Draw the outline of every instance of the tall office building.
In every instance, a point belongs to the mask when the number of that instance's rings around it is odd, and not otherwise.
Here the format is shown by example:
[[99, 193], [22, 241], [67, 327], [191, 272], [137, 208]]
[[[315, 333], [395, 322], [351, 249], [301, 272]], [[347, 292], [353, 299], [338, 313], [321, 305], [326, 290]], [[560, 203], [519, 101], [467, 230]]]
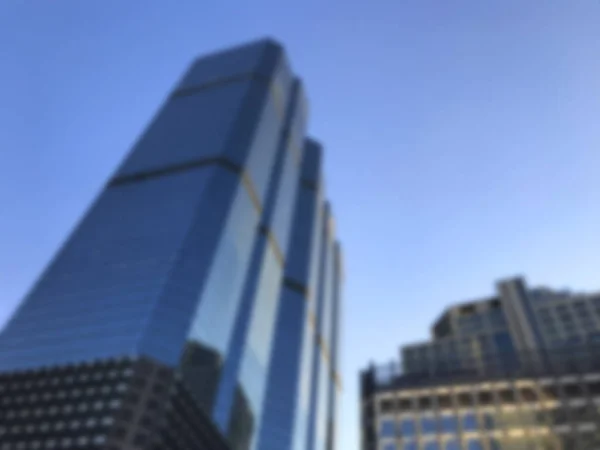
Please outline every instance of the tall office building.
[[335, 237], [331, 207], [325, 199], [321, 170], [322, 146], [306, 136], [307, 105], [302, 84], [291, 72], [281, 46], [270, 40], [263, 40], [198, 59], [190, 67], [127, 157], [21, 304], [0, 336], [0, 449], [93, 448], [116, 449], [333, 449], [338, 388], [338, 348], [341, 272], [341, 251]]
[[361, 374], [362, 450], [497, 450], [504, 449], [551, 450], [600, 450], [600, 293], [590, 295], [540, 288], [528, 288], [523, 279], [515, 278], [497, 283], [496, 295], [447, 308], [432, 326], [431, 340], [401, 347], [401, 362], [371, 367]]

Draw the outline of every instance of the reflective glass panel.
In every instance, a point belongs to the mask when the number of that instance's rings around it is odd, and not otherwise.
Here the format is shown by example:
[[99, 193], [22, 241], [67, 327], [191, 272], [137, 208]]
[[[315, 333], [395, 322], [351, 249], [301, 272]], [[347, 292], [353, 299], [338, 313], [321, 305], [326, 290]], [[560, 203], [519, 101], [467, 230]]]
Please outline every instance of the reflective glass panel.
[[458, 421], [456, 417], [452, 416], [445, 415], [441, 417], [441, 424], [442, 432], [447, 433], [451, 433], [455, 434], [458, 433]]
[[463, 416], [463, 429], [466, 431], [475, 431], [478, 429], [478, 425], [476, 415], [473, 413], [468, 413]]
[[437, 431], [437, 423], [435, 418], [433, 417], [422, 417], [421, 420], [421, 430], [422, 434], [435, 434]]
[[430, 442], [426, 442], [424, 446], [424, 450], [440, 450], [440, 447], [438, 442], [436, 441], [432, 441]]
[[380, 431], [379, 433], [381, 437], [394, 437], [395, 435], [395, 423], [393, 420], [389, 419], [385, 419], [380, 422]]
[[445, 450], [461, 450], [460, 444], [456, 439], [453, 439], [446, 441], [445, 446], [444, 445]]
[[414, 419], [403, 419], [401, 422], [401, 432], [402, 436], [407, 437], [412, 437], [416, 435], [416, 423]]
[[484, 450], [484, 448], [480, 440], [476, 439], [471, 439], [470, 441], [469, 439], [467, 446], [467, 450]]

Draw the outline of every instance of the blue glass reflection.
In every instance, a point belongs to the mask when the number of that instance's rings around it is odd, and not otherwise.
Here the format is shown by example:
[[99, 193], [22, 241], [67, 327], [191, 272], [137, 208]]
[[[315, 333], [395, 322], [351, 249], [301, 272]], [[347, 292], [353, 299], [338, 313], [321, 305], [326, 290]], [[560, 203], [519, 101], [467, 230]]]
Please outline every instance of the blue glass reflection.
[[441, 417], [441, 424], [442, 432], [445, 433], [450, 433], [454, 434], [458, 433], [458, 421], [456, 417], [454, 416], [449, 416], [445, 415]]
[[482, 443], [477, 439], [472, 439], [468, 441], [467, 450], [484, 450]]
[[438, 442], [436, 441], [431, 441], [433, 442], [429, 442], [425, 443], [424, 450], [440, 450], [440, 447]]
[[422, 417], [421, 420], [421, 430], [422, 434], [433, 434], [437, 433], [437, 426], [436, 419], [433, 417]]
[[[164, 301], [165, 287], [171, 288], [170, 278], [178, 260], [178, 252], [186, 241], [190, 227], [195, 225], [198, 204], [202, 204], [217, 170], [212, 166], [135, 182], [109, 186], [94, 204], [27, 297], [18, 311], [4, 329], [0, 346], [0, 368], [5, 369], [48, 365], [137, 353], [141, 350], [167, 364], [174, 364], [183, 345], [190, 315], [194, 309], [200, 282], [197, 277], [185, 280], [186, 293], [170, 291], [169, 305]], [[219, 223], [217, 229], [207, 223], [204, 236], [214, 240], [223, 224]], [[155, 326], [164, 334], [159, 342], [145, 339]], [[215, 221], [232, 200], [224, 198], [221, 205], [215, 205]], [[199, 253], [212, 254], [210, 243], [205, 240], [199, 244]], [[161, 320], [160, 313], [165, 313], [169, 320]]]
[[461, 447], [459, 442], [455, 439], [450, 439], [452, 440], [448, 440], [445, 444], [445, 450], [461, 450]]
[[250, 80], [240, 80], [204, 90], [194, 95], [172, 98], [163, 107], [137, 143], [118, 172], [118, 177], [151, 171], [222, 155], [225, 151], [235, 123], [236, 114], [231, 112], [238, 110], [255, 83]]
[[380, 433], [379, 433], [381, 437], [394, 437], [395, 435], [395, 422], [389, 419], [385, 419], [381, 421], [380, 426]]
[[508, 332], [495, 333], [493, 338], [499, 355], [504, 367], [508, 369], [513, 369], [518, 367], [518, 361], [513, 342], [511, 337]]
[[416, 424], [414, 419], [403, 419], [401, 422], [401, 428], [400, 426], [402, 436], [405, 437], [414, 437], [416, 434]]
[[403, 444], [403, 450], [419, 450], [418, 445], [417, 443], [413, 442], [407, 442]]
[[478, 429], [478, 425], [476, 415], [473, 413], [468, 413], [463, 416], [463, 429], [466, 431], [477, 431]]
[[398, 448], [396, 444], [394, 443], [388, 443], [383, 446], [384, 450], [398, 450]]

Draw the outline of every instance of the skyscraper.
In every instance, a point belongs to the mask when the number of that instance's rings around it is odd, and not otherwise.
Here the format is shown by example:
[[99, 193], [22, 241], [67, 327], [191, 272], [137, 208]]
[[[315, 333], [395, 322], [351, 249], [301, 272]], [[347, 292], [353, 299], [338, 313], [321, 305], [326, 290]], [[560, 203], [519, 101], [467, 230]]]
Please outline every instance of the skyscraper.
[[404, 346], [401, 350], [401, 366], [396, 364], [373, 366], [362, 374], [363, 450], [461, 450], [500, 450], [504, 449], [583, 450], [600, 448], [600, 294], [577, 294], [545, 288], [528, 288], [523, 279], [515, 278], [498, 283], [495, 295], [453, 306], [445, 310], [432, 326], [430, 341]]
[[[281, 46], [269, 39], [200, 58], [194, 62], [79, 224], [40, 277], [0, 335], [0, 390], [11, 413], [0, 416], [0, 441], [18, 448], [81, 448], [94, 444], [109, 449], [150, 448], [191, 448], [216, 442], [222, 434], [233, 449], [333, 449], [338, 360], [341, 254], [334, 233], [331, 206], [325, 201], [321, 170], [322, 146], [306, 136], [307, 105], [302, 84], [291, 72]], [[92, 432], [81, 431], [78, 404], [71, 390], [107, 394], [95, 400], [100, 411], [110, 403], [115, 411], [93, 418]], [[28, 408], [21, 400], [31, 385], [37, 390]], [[60, 387], [61, 399], [44, 387], [50, 382]], [[85, 383], [113, 379], [104, 387]], [[32, 410], [41, 408], [41, 416], [27, 419]], [[45, 417], [44, 408], [56, 408], [50, 419]], [[200, 428], [214, 431], [199, 434]]]

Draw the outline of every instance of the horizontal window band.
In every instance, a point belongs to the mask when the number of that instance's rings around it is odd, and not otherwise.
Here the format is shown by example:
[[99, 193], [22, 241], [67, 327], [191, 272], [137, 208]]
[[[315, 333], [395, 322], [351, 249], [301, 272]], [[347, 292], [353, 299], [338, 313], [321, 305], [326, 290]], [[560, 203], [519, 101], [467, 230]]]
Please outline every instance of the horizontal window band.
[[[109, 181], [108, 186], [111, 187], [146, 181], [150, 179], [171, 175], [212, 165], [218, 165], [232, 172], [241, 176], [244, 187], [247, 192], [254, 207], [259, 215], [262, 215], [262, 206], [253, 183], [250, 177], [243, 167], [223, 157], [209, 157], [185, 163], [167, 166], [163, 168], [130, 174], [131, 175], [118, 176]], [[281, 250], [277, 249], [279, 253], [278, 257], [282, 258]]]
[[198, 168], [215, 164], [227, 169], [237, 174], [243, 173], [242, 167], [222, 157], [210, 157], [184, 163], [168, 166], [158, 169], [135, 173], [128, 175], [118, 176], [109, 181], [108, 186], [116, 186], [138, 182], [169, 175], [196, 169]]
[[197, 85], [178, 89], [171, 93], [170, 97], [175, 98], [188, 96], [196, 94], [208, 89], [225, 85], [241, 81], [251, 80], [264, 82], [268, 84], [271, 82], [271, 78], [261, 74], [253, 72], [249, 72], [245, 73], [239, 74], [214, 79]]
[[317, 191], [318, 189], [318, 183], [314, 181], [306, 179], [307, 178], [302, 178], [301, 181], [301, 186], [308, 189], [313, 191]]
[[309, 291], [307, 286], [306, 285], [286, 276], [284, 279], [284, 285], [290, 289], [298, 293], [304, 295], [306, 301], [309, 297], [308, 295]]

